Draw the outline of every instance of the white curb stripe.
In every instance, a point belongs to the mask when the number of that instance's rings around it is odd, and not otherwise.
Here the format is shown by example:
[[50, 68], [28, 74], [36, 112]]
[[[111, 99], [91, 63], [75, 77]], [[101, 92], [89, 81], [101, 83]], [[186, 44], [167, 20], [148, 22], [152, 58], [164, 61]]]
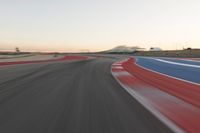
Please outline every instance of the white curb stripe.
[[171, 64], [183, 66], [192, 67], [196, 68], [200, 68], [200, 66], [198, 65], [194, 65], [182, 63], [175, 62], [163, 60], [161, 59], [153, 59], [155, 60], [166, 63]]
[[[119, 81], [119, 79], [115, 76], [116, 74], [116, 72], [112, 72], [112, 68], [111, 71], [111, 73], [113, 76], [122, 87], [134, 98], [148, 110], [156, 117], [161, 121], [173, 131], [177, 133], [184, 133], [186, 132], [179, 127], [173, 122], [161, 113], [150, 104], [147, 99], [146, 99], [138, 93], [130, 88], [130, 87], [125, 85]], [[129, 75], [131, 75], [130, 72]]]

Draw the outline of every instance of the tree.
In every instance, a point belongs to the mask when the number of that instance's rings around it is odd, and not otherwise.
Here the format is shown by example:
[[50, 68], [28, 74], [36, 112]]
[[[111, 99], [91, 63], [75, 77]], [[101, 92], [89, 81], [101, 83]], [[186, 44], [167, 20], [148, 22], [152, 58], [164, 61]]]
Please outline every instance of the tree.
[[17, 46], [15, 49], [16, 53], [20, 53], [20, 50]]
[[189, 47], [185, 50], [188, 50], [190, 55], [192, 54], [192, 48]]

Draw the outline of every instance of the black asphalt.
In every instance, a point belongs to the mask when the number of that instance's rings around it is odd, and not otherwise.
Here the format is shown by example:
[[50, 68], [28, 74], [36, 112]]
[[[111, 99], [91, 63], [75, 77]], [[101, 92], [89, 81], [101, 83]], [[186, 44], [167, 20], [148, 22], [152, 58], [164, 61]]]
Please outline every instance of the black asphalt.
[[112, 76], [110, 72], [110, 66], [114, 60], [110, 58], [99, 58], [90, 60], [71, 62], [65, 62], [49, 64], [20, 65], [5, 67], [0, 67], [0, 133], [160, 133], [171, 132], [169, 129], [153, 116], [121, 87]]

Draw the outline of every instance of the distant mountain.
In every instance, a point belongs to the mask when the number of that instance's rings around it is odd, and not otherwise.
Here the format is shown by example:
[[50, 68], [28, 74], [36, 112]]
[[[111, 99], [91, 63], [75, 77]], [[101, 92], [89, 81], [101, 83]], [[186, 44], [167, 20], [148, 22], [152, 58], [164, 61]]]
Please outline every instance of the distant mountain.
[[144, 49], [136, 46], [129, 47], [131, 46], [122, 45], [120, 46], [118, 46], [109, 50], [103, 52], [110, 53], [121, 53], [125, 52], [129, 53], [134, 52], [139, 50], [143, 50]]

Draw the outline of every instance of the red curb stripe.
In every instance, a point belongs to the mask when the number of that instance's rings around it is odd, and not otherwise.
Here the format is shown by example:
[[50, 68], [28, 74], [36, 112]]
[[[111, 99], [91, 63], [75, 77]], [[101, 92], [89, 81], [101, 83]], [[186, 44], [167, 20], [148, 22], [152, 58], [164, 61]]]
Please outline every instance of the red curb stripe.
[[[200, 127], [199, 125], [200, 121], [200, 110], [199, 103], [198, 99], [200, 86], [196, 85], [176, 79], [145, 69], [136, 64], [135, 59], [132, 58], [127, 61], [123, 61], [122, 65], [124, 68], [124, 72], [113, 71], [116, 66], [112, 66], [111, 70], [113, 75], [128, 92], [154, 115], [168, 126], [175, 132], [181, 132], [200, 133]], [[123, 73], [131, 73], [129, 74], [123, 75]]]
[[200, 86], [193, 84], [192, 84], [175, 79], [167, 77], [167, 76], [156, 73], [153, 72], [142, 68], [137, 65], [136, 66], [135, 59], [132, 58], [125, 62], [123, 64], [124, 69], [128, 71], [129, 73], [133, 74], [139, 79], [145, 82], [146, 83], [151, 85], [173, 95], [182, 99], [196, 106], [200, 107]]

